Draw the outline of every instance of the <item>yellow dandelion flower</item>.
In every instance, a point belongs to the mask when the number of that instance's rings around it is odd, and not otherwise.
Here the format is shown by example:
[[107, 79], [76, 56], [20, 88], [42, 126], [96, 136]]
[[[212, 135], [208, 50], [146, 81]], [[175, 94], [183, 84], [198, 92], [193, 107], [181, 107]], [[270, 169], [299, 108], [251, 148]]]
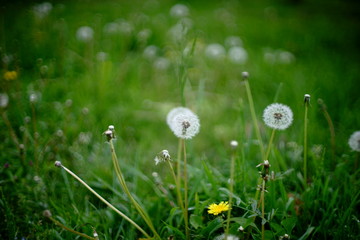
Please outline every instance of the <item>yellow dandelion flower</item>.
[[5, 75], [3, 76], [5, 80], [10, 81], [10, 80], [14, 80], [16, 79], [18, 74], [17, 73], [16, 71], [7, 71], [3, 74]]
[[218, 204], [214, 204], [216, 203], [210, 204], [210, 206], [208, 208], [208, 213], [210, 214], [217, 215], [223, 212], [230, 210], [230, 206], [229, 206], [228, 202], [225, 202], [223, 201]]

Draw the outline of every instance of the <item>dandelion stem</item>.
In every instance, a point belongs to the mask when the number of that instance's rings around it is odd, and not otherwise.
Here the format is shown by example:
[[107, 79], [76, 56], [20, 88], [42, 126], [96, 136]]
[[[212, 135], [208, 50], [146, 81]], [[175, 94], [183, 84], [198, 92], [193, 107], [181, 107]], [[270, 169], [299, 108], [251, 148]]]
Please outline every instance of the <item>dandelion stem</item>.
[[231, 159], [230, 177], [229, 188], [229, 204], [230, 208], [228, 211], [227, 216], [227, 220], [225, 234], [225, 239], [227, 239], [227, 236], [229, 232], [229, 228], [230, 224], [232, 200], [234, 184], [235, 166], [235, 151], [233, 151]]
[[261, 202], [262, 218], [262, 240], [266, 239], [265, 238], [265, 233], [264, 235], [265, 229], [265, 200], [265, 184], [266, 182], [263, 178], [262, 182], [261, 197]]
[[266, 160], [265, 155], [264, 148], [261, 136], [260, 131], [257, 120], [255, 110], [253, 99], [249, 83], [247, 79], [244, 80], [244, 81], [248, 98], [248, 100], [250, 108], [251, 115], [254, 126], [256, 136], [259, 143], [260, 150], [262, 158]]
[[178, 182], [178, 178], [177, 178], [174, 170], [172, 165], [170, 161], [167, 161], [171, 170], [172, 175], [174, 179], [176, 186], [177, 196], [178, 204], [183, 212], [183, 214], [185, 210], [184, 205], [182, 198], [181, 190]]
[[55, 219], [51, 217], [48, 217], [49, 219], [57, 225], [65, 230], [73, 233], [82, 237], [92, 240], [96, 240], [98, 238], [94, 238], [89, 236], [85, 234], [74, 230], [67, 227]]
[[91, 192], [104, 203], [110, 208], [113, 210], [130, 223], [135, 227], [143, 234], [148, 238], [151, 238], [149, 234], [148, 234], [138, 225], [131, 219], [119, 210], [112, 205], [112, 204], [107, 201], [102, 197], [94, 190], [79, 177], [74, 173], [70, 170], [65, 167], [66, 166], [61, 165], [62, 168], [71, 175], [82, 184]]
[[35, 167], [38, 172], [39, 163], [39, 159], [37, 155], [38, 149], [38, 134], [36, 124], [36, 112], [34, 103], [31, 102], [32, 117], [31, 120], [33, 125], [34, 143], [34, 153]]
[[116, 174], [121, 185], [124, 191], [127, 195], [134, 206], [141, 216], [152, 231], [156, 237], [156, 238], [161, 239], [159, 235], [155, 229], [149, 216], [148, 215], [140, 205], [134, 198], [129, 190], [127, 186], [120, 167], [115, 151], [113, 143], [113, 139], [109, 139], [111, 140], [109, 141], [112, 157], [112, 159]]
[[10, 133], [11, 138], [19, 152], [21, 151], [19, 141], [17, 136], [12, 126], [10, 121], [9, 120], [5, 111], [3, 111], [1, 115], [4, 121], [4, 122], [8, 128]]
[[305, 102], [305, 106], [304, 121], [304, 185], [306, 189], [307, 183], [307, 138], [308, 120], [308, 104], [309, 103]]
[[188, 240], [190, 239], [188, 221], [188, 188], [187, 169], [187, 164], [186, 151], [186, 147], [185, 140], [183, 139], [181, 139], [182, 144], [183, 148], [184, 167], [184, 219], [185, 225], [186, 239]]
[[264, 160], [268, 160], [269, 157], [272, 144], [272, 143], [274, 139], [276, 129], [273, 129], [271, 135], [267, 149], [266, 154]]

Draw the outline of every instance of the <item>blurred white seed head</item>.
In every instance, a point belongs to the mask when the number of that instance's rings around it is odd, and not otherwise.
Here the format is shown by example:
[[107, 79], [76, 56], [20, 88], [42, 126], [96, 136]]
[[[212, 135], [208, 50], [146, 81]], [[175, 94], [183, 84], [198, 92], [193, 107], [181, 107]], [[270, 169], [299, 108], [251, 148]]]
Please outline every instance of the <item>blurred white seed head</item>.
[[188, 7], [182, 4], [177, 4], [173, 6], [172, 6], [170, 10], [170, 15], [175, 18], [181, 18], [189, 16], [190, 12]]
[[38, 102], [38, 97], [36, 93], [31, 93], [29, 97], [29, 101], [32, 103], [34, 103]]
[[0, 93], [0, 108], [6, 108], [8, 106], [9, 100], [9, 96], [5, 93]]
[[348, 141], [348, 143], [351, 149], [354, 151], [360, 152], [360, 131], [357, 131], [353, 133], [350, 137]]
[[50, 210], [44, 210], [43, 212], [43, 216], [47, 218], [53, 217], [52, 216], [52, 214]]
[[222, 234], [214, 238], [214, 240], [239, 240], [239, 238], [237, 236], [229, 234], [228, 235]]
[[77, 30], [76, 35], [77, 40], [81, 42], [89, 42], [93, 40], [94, 31], [91, 27], [87, 26], [82, 26]]
[[236, 149], [238, 146], [238, 142], [236, 140], [232, 140], [230, 143], [230, 146], [234, 149]]
[[241, 225], [238, 229], [238, 231], [244, 232], [242, 231], [244, 231], [244, 227], [242, 226]]
[[176, 108], [170, 111], [167, 117], [167, 122], [170, 128], [177, 137], [184, 139], [190, 139], [196, 135], [198, 134], [200, 127], [200, 122], [198, 116], [189, 109], [181, 107], [180, 108]]
[[168, 151], [169, 150], [162, 150], [162, 151], [158, 153], [154, 160], [156, 165], [157, 165], [162, 162], [169, 161], [171, 160], [171, 157]]
[[170, 62], [167, 58], [163, 57], [159, 57], [154, 61], [153, 66], [156, 70], [163, 71], [167, 70], [170, 66]]
[[114, 125], [109, 125], [108, 129], [111, 131], [114, 131]]
[[143, 57], [149, 60], [152, 60], [156, 58], [158, 54], [158, 53], [160, 50], [157, 46], [153, 45], [149, 45], [151, 46], [147, 46], [144, 50], [143, 53]]
[[228, 48], [234, 47], [236, 46], [241, 47], [243, 44], [241, 38], [237, 36], [230, 36], [225, 39], [225, 46]]
[[293, 119], [293, 115], [292, 110], [287, 106], [282, 104], [276, 103], [274, 103], [266, 107], [263, 113], [263, 119], [266, 125], [271, 128], [279, 130], [283, 130], [289, 127], [292, 123]]
[[220, 60], [224, 59], [226, 55], [226, 51], [224, 47], [220, 44], [216, 43], [212, 44], [209, 44], [205, 49], [205, 55], [208, 59], [213, 60]]
[[247, 51], [243, 48], [238, 46], [233, 46], [235, 47], [231, 47], [228, 52], [228, 57], [229, 61], [235, 64], [244, 64], [246, 63], [248, 59], [248, 55]]
[[106, 61], [108, 58], [108, 54], [105, 52], [101, 52], [103, 51], [99, 52], [96, 54], [96, 57], [97, 61], [102, 62]]
[[40, 19], [44, 18], [45, 17], [49, 14], [53, 7], [51, 3], [47, 2], [43, 2], [43, 3], [35, 5], [33, 8], [33, 11], [36, 17]]

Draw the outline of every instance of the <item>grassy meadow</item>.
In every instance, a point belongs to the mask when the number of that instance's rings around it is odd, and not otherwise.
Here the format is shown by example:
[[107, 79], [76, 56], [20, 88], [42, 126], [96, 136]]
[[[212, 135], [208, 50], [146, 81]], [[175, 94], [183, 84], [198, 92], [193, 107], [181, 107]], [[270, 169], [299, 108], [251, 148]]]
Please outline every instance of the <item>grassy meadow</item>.
[[[348, 144], [349, 137], [360, 128], [360, 46], [360, 5], [357, 1], [251, 0], [208, 1], [115, 0], [83, 1], [10, 1], [0, 4], [0, 115], [0, 239], [151, 239], [293, 239], [360, 239], [359, 205], [360, 201], [359, 146], [355, 152]], [[188, 107], [200, 119], [200, 132], [189, 140], [177, 139], [166, 122], [168, 112], [179, 106]], [[285, 130], [272, 130], [263, 122], [263, 110], [272, 103], [281, 103], [290, 107], [293, 113], [293, 123]], [[113, 206], [134, 222], [150, 236], [145, 235], [123, 216], [118, 214], [67, 172], [65, 168], [71, 170]], [[215, 214], [209, 213], [209, 205], [229, 202], [229, 207]], [[154, 159], [166, 149], [171, 157], [156, 165]], [[105, 132], [110, 124], [116, 129], [109, 135]], [[310, 102], [304, 102], [304, 94], [311, 95]], [[60, 168], [54, 166], [55, 161], [61, 161]], [[174, 167], [174, 179], [169, 165]]]

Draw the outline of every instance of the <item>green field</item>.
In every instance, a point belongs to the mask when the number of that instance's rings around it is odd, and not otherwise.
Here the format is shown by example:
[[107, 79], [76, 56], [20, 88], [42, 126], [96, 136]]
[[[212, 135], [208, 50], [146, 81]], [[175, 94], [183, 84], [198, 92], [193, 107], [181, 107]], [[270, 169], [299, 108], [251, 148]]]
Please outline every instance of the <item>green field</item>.
[[[360, 138], [352, 149], [348, 143], [350, 136], [360, 129], [360, 5], [357, 1], [253, 0], [206, 1], [116, 0], [97, 1], [84, 0], [80, 1], [53, 1], [46, 3], [31, 1], [9, 1], [0, 5], [0, 129], [0, 239], [87, 239], [78, 233], [86, 234], [88, 239], [186, 239], [360, 239], [359, 205], [360, 201]], [[167, 115], [174, 107], [185, 106], [199, 117], [200, 132], [191, 139], [183, 140], [173, 134], [167, 123]], [[293, 113], [293, 123], [285, 130], [273, 130], [263, 122], [263, 110], [272, 103], [281, 103], [290, 107]], [[140, 227], [142, 232], [123, 216], [118, 214], [62, 168], [54, 167], [55, 160], [73, 172], [105, 199]], [[230, 202], [231, 211], [226, 209], [217, 215], [208, 212], [209, 205]], [[165, 148], [172, 159], [155, 165], [154, 158]], [[108, 142], [105, 131], [114, 124], [116, 137]], [[304, 102], [304, 94], [311, 94], [310, 103]], [[230, 145], [232, 139], [238, 142], [237, 149]], [[263, 160], [268, 160], [271, 165], [268, 170]], [[174, 166], [175, 181], [169, 166]], [[249, 78], [243, 78], [243, 72], [249, 72]], [[270, 175], [262, 178], [258, 171]]]

